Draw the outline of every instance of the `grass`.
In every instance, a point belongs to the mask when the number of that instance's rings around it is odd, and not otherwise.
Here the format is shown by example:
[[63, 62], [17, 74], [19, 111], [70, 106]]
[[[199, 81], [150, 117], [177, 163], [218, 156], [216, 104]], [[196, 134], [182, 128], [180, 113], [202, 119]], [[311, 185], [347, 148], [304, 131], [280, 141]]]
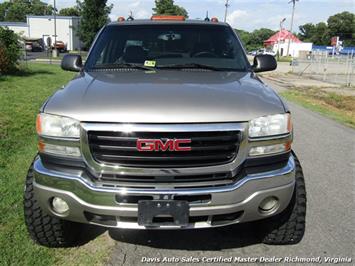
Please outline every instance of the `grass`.
[[292, 61], [292, 57], [290, 56], [285, 56], [277, 58], [277, 57], [276, 55], [277, 62], [291, 62]]
[[39, 64], [29, 64], [29, 69], [12, 76], [0, 76], [0, 214], [0, 265], [101, 265], [108, 258], [113, 242], [106, 234], [101, 236], [81, 247], [66, 249], [50, 249], [36, 245], [30, 239], [27, 233], [24, 222], [22, 201], [25, 176], [33, 158], [36, 154], [35, 116], [43, 102], [58, 88], [66, 83], [73, 77], [73, 73], [61, 71], [59, 66]]
[[355, 128], [355, 96], [348, 96], [342, 95], [332, 92], [327, 92], [322, 90], [318, 88], [295, 88], [288, 90], [281, 93], [282, 96], [289, 100], [297, 103], [307, 108], [322, 114], [339, 122], [348, 126]]

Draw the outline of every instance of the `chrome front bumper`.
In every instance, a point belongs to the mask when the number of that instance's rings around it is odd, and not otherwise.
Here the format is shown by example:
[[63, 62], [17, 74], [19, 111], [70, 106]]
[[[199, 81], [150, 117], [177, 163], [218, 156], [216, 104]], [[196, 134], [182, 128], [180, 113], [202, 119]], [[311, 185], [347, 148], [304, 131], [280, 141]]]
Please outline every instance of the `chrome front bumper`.
[[[204, 221], [192, 220], [185, 228], [200, 228], [220, 226], [262, 219], [280, 213], [288, 206], [293, 193], [295, 181], [295, 162], [292, 154], [288, 162], [283, 168], [261, 173], [247, 175], [233, 184], [219, 187], [179, 189], [144, 189], [122, 188], [111, 188], [98, 185], [87, 176], [86, 172], [81, 170], [59, 169], [54, 170], [46, 168], [39, 157], [35, 159], [33, 167], [35, 180], [34, 184], [35, 196], [43, 210], [51, 215], [58, 216], [64, 219], [84, 223], [89, 223], [118, 228], [146, 229], [134, 220], [138, 215], [138, 205], [133, 203], [117, 203], [117, 196], [152, 196], [156, 199], [162, 199], [185, 195], [210, 195], [211, 199], [207, 202], [190, 204], [190, 218], [203, 217], [209, 217]], [[70, 210], [64, 215], [60, 215], [54, 212], [51, 208], [50, 202], [53, 197], [60, 197], [68, 203]], [[270, 212], [264, 213], [259, 210], [259, 206], [263, 199], [271, 196], [276, 197], [279, 201], [277, 208]], [[217, 223], [212, 222], [214, 216], [233, 213], [241, 213], [235, 219]], [[88, 219], [87, 213], [102, 217], [108, 216], [114, 217], [114, 221], [110, 224]], [[160, 226], [155, 228], [163, 229], [182, 228], [174, 226]]]

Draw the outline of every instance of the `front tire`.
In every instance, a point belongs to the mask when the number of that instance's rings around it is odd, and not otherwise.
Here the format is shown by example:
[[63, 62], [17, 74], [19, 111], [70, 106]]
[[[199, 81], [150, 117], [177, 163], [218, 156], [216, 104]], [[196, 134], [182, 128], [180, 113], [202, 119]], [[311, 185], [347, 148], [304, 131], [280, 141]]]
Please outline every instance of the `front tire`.
[[33, 169], [31, 165], [27, 175], [24, 196], [24, 216], [27, 229], [31, 237], [37, 244], [48, 247], [72, 247], [78, 245], [80, 240], [80, 236], [83, 229], [83, 226], [78, 223], [67, 221], [54, 217], [48, 215], [44, 213], [34, 196], [33, 183]]
[[273, 245], [279, 245], [296, 244], [300, 242], [304, 236], [305, 230], [306, 204], [306, 191], [304, 178], [302, 169], [299, 161], [293, 153], [295, 159], [296, 167], [295, 186], [293, 195], [291, 200], [287, 208], [281, 213], [271, 218], [261, 222], [262, 229], [266, 229], [266, 233], [264, 235], [263, 243]]

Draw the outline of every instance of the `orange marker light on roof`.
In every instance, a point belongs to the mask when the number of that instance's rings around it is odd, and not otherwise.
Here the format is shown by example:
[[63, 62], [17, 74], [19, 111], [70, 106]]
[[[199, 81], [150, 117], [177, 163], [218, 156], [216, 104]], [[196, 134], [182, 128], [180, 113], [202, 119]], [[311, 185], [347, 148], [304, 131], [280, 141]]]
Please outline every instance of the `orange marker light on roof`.
[[125, 20], [125, 18], [121, 16], [119, 17], [118, 17], [117, 21], [120, 22], [126, 21]]
[[162, 20], [169, 21], [184, 21], [185, 19], [185, 17], [183, 16], [174, 16], [164, 15], [160, 15], [158, 16], [153, 16], [152, 15], [151, 20], [164, 21]]
[[211, 17], [211, 22], [219, 22], [218, 19], [219, 18], [214, 17], [212, 19]]

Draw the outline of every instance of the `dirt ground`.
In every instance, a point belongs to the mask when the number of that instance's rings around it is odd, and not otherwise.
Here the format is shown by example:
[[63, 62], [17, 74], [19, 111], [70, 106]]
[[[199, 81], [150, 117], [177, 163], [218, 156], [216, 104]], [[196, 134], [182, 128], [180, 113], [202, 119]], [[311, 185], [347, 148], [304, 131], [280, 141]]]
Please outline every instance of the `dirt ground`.
[[284, 87], [289, 88], [296, 88], [300, 89], [309, 88], [317, 88], [322, 91], [326, 92], [333, 93], [344, 96], [355, 96], [355, 86], [348, 87], [327, 82], [317, 80], [297, 75], [289, 73], [285, 73], [276, 71], [272, 72], [267, 72], [260, 75], [262, 77], [266, 78], [275, 82]]

